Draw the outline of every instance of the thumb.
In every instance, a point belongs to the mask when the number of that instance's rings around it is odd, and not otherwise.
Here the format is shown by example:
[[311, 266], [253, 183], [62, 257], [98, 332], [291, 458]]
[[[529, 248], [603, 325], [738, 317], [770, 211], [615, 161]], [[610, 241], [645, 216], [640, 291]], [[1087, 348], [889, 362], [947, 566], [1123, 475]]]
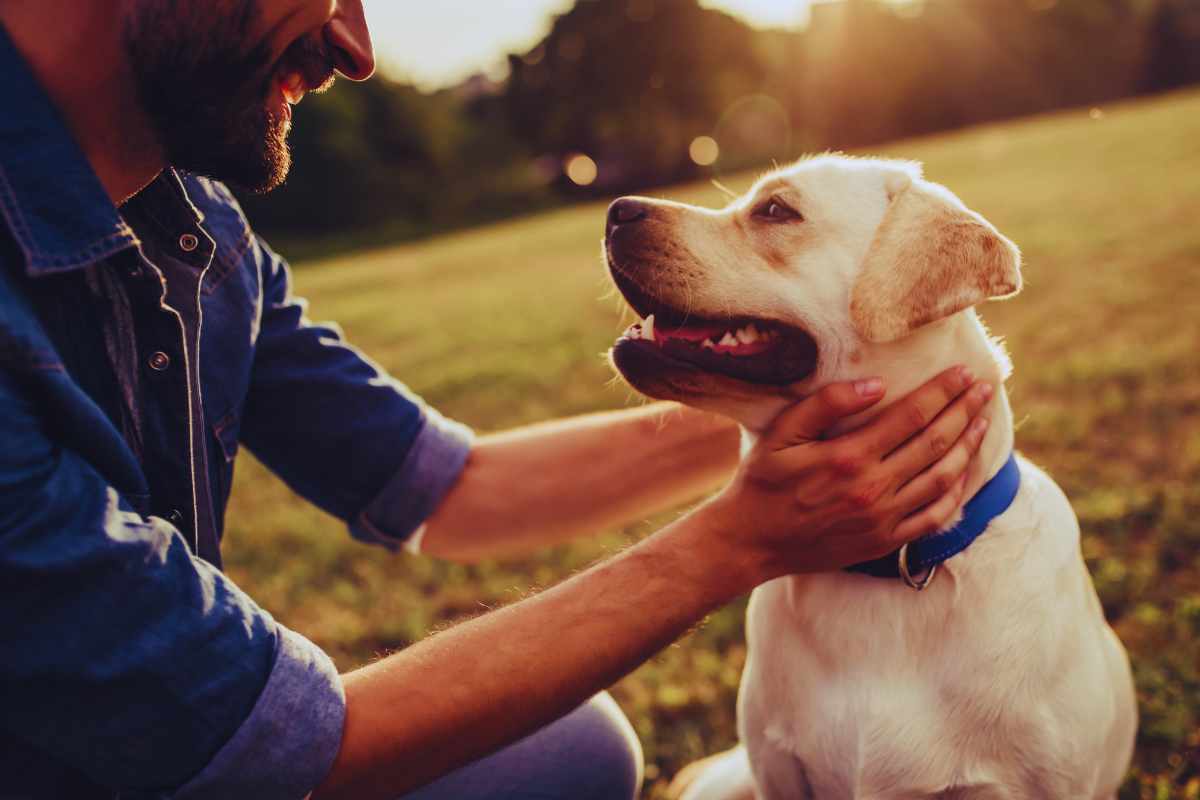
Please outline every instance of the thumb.
[[764, 438], [767, 446], [773, 450], [781, 450], [806, 442], [817, 440], [840, 420], [861, 412], [876, 404], [885, 394], [883, 380], [876, 378], [831, 384], [783, 412], [774, 422]]

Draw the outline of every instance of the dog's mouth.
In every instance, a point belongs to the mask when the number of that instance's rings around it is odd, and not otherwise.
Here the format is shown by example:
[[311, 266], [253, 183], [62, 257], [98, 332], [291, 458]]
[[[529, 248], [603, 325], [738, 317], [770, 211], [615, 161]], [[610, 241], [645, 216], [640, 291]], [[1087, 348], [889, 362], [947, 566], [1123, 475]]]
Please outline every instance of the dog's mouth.
[[613, 352], [619, 367], [623, 353], [635, 348], [640, 355], [659, 361], [664, 368], [684, 366], [754, 384], [780, 386], [792, 384], [810, 376], [816, 370], [818, 351], [815, 339], [803, 330], [777, 321], [748, 317], [707, 318], [683, 311], [653, 296], [618, 270], [612, 269], [613, 279], [629, 304], [642, 320], [629, 327], [617, 342]]

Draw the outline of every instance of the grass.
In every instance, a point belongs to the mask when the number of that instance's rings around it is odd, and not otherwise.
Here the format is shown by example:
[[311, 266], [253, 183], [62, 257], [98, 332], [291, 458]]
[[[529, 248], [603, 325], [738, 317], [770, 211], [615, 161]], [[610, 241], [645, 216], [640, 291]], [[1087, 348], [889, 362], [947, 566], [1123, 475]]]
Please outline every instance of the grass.
[[[1083, 523], [1084, 551], [1107, 613], [1133, 656], [1142, 717], [1135, 763], [1121, 797], [1200, 799], [1200, 330], [1200, 93], [1185, 93], [1105, 108], [1104, 113], [1072, 112], [891, 145], [881, 153], [924, 161], [928, 176], [948, 185], [1025, 249], [1027, 289], [1017, 300], [984, 309], [989, 324], [1007, 339], [1018, 370], [1010, 385], [1022, 451], [1048, 468], [1068, 493]], [[296, 273], [299, 292], [311, 298], [314, 317], [338, 319], [353, 340], [446, 413], [485, 431], [632, 402], [600, 358], [620, 328], [619, 304], [609, 293], [598, 256], [604, 207], [596, 203], [419, 243], [306, 265]], [[229, 515], [228, 558], [231, 574], [282, 621], [316, 640], [346, 669], [413, 642], [439, 626], [513, 600], [562, 578], [653, 529], [656, 520], [520, 561], [465, 567], [389, 555], [351, 542], [336, 522], [300, 502], [247, 456], [241, 461]], [[646, 797], [660, 799], [665, 782], [682, 764], [734, 742], [734, 697], [744, 657], [740, 603], [713, 615], [703, 627], [617, 685], [613, 691], [642, 737], [648, 762]], [[722, 196], [710, 186], [691, 186], [664, 194], [717, 206]], [[747, 187], [753, 175], [722, 176], [734, 189]]]

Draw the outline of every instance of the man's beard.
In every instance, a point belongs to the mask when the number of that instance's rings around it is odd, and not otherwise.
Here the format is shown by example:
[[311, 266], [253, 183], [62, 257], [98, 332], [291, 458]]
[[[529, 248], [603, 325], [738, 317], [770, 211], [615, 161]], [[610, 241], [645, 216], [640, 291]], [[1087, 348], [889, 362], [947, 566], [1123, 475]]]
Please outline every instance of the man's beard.
[[[286, 140], [289, 127], [288, 115], [273, 110], [278, 92], [278, 63], [271, 63], [269, 46], [249, 39], [259, 30], [260, 9], [258, 0], [230, 0], [216, 4], [210, 0], [140, 0], [133, 4], [123, 35], [141, 106], [150, 120], [171, 166], [230, 183], [248, 192], [266, 193], [284, 183], [292, 160]], [[281, 59], [317, 84], [328, 83], [333, 72], [321, 43], [306, 36], [292, 44]]]

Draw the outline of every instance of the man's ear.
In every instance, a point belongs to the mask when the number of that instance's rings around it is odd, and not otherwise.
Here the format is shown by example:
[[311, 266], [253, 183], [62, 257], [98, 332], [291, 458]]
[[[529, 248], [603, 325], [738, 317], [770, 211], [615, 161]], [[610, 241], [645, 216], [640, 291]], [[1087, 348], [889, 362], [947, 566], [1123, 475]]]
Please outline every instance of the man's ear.
[[1016, 294], [1021, 289], [1020, 254], [1018, 248], [978, 214], [969, 210], [947, 189], [918, 179], [900, 178], [888, 186], [890, 207], [875, 236], [851, 295], [851, 319], [859, 334], [868, 342], [881, 343], [901, 339], [919, 328], [983, 302]]

